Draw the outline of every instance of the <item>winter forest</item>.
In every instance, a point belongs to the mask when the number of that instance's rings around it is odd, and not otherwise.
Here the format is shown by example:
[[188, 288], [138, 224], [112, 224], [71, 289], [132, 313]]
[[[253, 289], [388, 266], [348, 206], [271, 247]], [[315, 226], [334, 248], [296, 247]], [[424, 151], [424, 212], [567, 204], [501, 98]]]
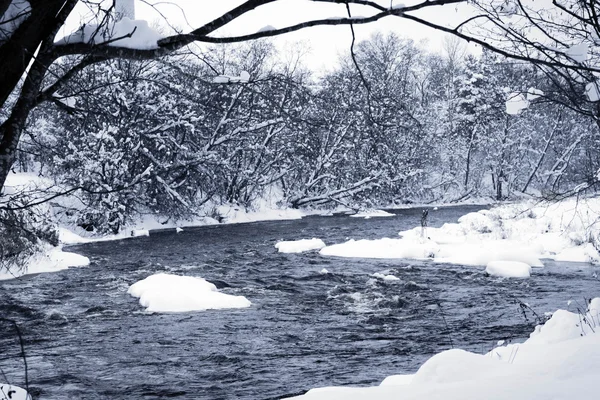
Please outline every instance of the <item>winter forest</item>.
[[[125, 0], [0, 0], [0, 335], [0, 400], [9, 399], [11, 387], [20, 398], [119, 398], [115, 391], [129, 389], [135, 398], [279, 398], [295, 396], [304, 399], [433, 398], [544, 399], [550, 396], [594, 399], [583, 389], [599, 370], [600, 321], [596, 266], [600, 261], [600, 203], [596, 197], [600, 173], [600, 6], [596, 1], [462, 0], [408, 1], [306, 0], [313, 5], [338, 7], [341, 13], [322, 18], [315, 14], [289, 26], [266, 26], [255, 32], [225, 30], [232, 24], [282, 0], [229, 1], [228, 11], [189, 29], [174, 27], [157, 2]], [[150, 369], [103, 388], [104, 374], [93, 375], [96, 367], [131, 371], [129, 361], [97, 342], [80, 346], [75, 331], [110, 332], [117, 349], [151, 341], [194, 342], [199, 325], [209, 333], [203, 340], [227, 351], [200, 357], [205, 364], [186, 363], [174, 386], [166, 379], [144, 388]], [[102, 360], [83, 361], [81, 382], [64, 371], [52, 372], [44, 355], [34, 356], [28, 371], [26, 349], [46, 337], [34, 329], [38, 323], [71, 348], [101, 355]], [[282, 46], [277, 37], [320, 25], [346, 30], [353, 43], [335, 57], [331, 67], [319, 69], [309, 62], [310, 43], [299, 40]], [[279, 329], [298, 342], [321, 337], [337, 344], [283, 352], [299, 357], [297, 370], [283, 357], [271, 372], [249, 364], [256, 348], [278, 355]], [[357, 39], [355, 29], [390, 17], [446, 34], [438, 44], [383, 29]], [[402, 328], [402, 337], [419, 336], [411, 351], [397, 350], [393, 360], [374, 343]], [[225, 227], [255, 213], [311, 218], [285, 224]], [[255, 391], [235, 386], [245, 379], [210, 372], [225, 367], [247, 371]], [[211, 382], [191, 389], [181, 382], [191, 368], [207, 370], [200, 375]], [[250, 345], [230, 333], [264, 330], [268, 341]], [[443, 21], [453, 7], [469, 7], [465, 18], [453, 26]], [[313, 369], [315, 353], [338, 361], [320, 375]], [[119, 300], [111, 307], [91, 302], [98, 287]], [[137, 18], [136, 6], [154, 7], [160, 18], [155, 23]], [[138, 316], [167, 318], [146, 323], [158, 331], [138, 332]], [[167, 367], [181, 352], [155, 355]], [[517, 317], [505, 313], [505, 301], [519, 308]], [[276, 385], [278, 370], [286, 377], [287, 390]], [[353, 349], [363, 359], [344, 359], [347, 348]], [[132, 332], [133, 345], [117, 329]], [[64, 31], [74, 13], [80, 21]], [[73, 244], [82, 255], [62, 251]], [[348, 369], [361, 365], [373, 375]], [[283, 313], [292, 317], [270, 326]], [[175, 320], [188, 312], [192, 321]], [[364, 388], [344, 390], [355, 382]], [[238, 239], [240, 248], [226, 247]]]
[[[211, 48], [201, 55], [184, 53], [149, 61], [116, 60], [98, 64], [82, 71], [35, 109], [26, 125], [14, 169], [53, 178], [63, 188], [80, 188], [78, 207], [63, 206], [59, 212], [74, 223], [95, 231], [116, 233], [140, 214], [149, 213], [177, 219], [210, 212], [218, 205], [226, 203], [252, 209], [257, 199], [274, 196], [287, 207], [335, 207], [341, 204], [353, 208], [432, 202], [452, 202], [471, 197], [504, 200], [530, 195], [551, 198], [564, 195], [582, 183], [594, 183], [599, 166], [594, 104], [581, 95], [586, 90], [583, 83], [565, 87], [560, 77], [545, 74], [528, 65], [484, 51], [481, 55], [468, 54], [458, 41], [448, 41], [442, 52], [430, 53], [423, 44], [391, 34], [378, 34], [356, 46], [357, 68], [350, 57], [340, 59], [336, 69], [320, 76], [302, 64], [302, 46], [281, 55], [267, 40], [234, 46]], [[70, 69], [68, 58], [53, 66], [58, 72]]]

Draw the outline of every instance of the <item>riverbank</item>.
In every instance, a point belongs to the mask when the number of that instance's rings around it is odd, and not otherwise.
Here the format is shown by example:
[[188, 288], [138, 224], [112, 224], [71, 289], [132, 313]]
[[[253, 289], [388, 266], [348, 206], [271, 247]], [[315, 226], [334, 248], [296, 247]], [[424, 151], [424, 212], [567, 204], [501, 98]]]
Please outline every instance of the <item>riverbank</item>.
[[415, 374], [391, 376], [387, 378], [378, 386], [358, 388], [354, 387], [327, 387], [309, 390], [305, 395], [289, 398], [299, 400], [366, 400], [370, 399], [387, 400], [397, 399], [410, 400], [456, 400], [475, 399], [498, 400], [538, 400], [575, 398], [585, 400], [594, 400], [599, 396], [593, 385], [600, 373], [600, 298], [595, 298], [588, 304], [580, 304], [578, 311], [557, 310], [545, 324], [539, 325], [524, 343], [506, 344], [502, 341], [492, 350], [486, 354], [478, 354], [458, 349], [447, 350], [432, 357], [423, 364]]

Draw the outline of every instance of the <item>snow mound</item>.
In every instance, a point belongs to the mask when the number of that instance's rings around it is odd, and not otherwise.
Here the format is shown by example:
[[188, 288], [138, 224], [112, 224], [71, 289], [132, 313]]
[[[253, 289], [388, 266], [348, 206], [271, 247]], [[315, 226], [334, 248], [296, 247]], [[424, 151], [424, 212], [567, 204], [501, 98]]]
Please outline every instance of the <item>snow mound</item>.
[[414, 231], [406, 231], [407, 235], [400, 239], [385, 238], [374, 240], [350, 240], [344, 243], [327, 246], [320, 251], [320, 255], [354, 258], [401, 259], [408, 259], [429, 260], [440, 263], [446, 263], [475, 266], [484, 266], [493, 261], [518, 261], [526, 263], [532, 266], [543, 266], [536, 254], [529, 249], [514, 242], [503, 240], [484, 242], [480, 241], [468, 242], [459, 242], [455, 236], [438, 235], [433, 239], [421, 239], [420, 234], [420, 227]]
[[313, 238], [311, 239], [304, 239], [293, 241], [281, 241], [275, 244], [275, 246], [279, 252], [284, 253], [299, 253], [312, 250], [318, 250], [324, 248], [326, 245], [321, 239]]
[[510, 204], [467, 214], [458, 219], [458, 223], [448, 223], [438, 228], [428, 227], [424, 232], [420, 226], [399, 233], [400, 239], [385, 238], [374, 240], [352, 240], [323, 248], [320, 253], [327, 256], [366, 258], [393, 258], [426, 259], [436, 262], [476, 266], [485, 266], [492, 261], [509, 261], [525, 263], [532, 267], [543, 267], [541, 259], [546, 258], [561, 261], [600, 263], [600, 236], [597, 231], [597, 221], [600, 221], [600, 198], [581, 199], [567, 199], [557, 203], [532, 203]]
[[382, 210], [367, 210], [365, 211], [361, 211], [350, 216], [353, 217], [361, 217], [367, 219], [374, 217], [391, 217], [396, 215]]
[[512, 261], [492, 261], [487, 264], [485, 272], [492, 276], [505, 277], [523, 278], [530, 277], [531, 273], [531, 266], [527, 264], [522, 262]]
[[413, 379], [414, 375], [393, 375], [385, 378], [380, 384], [380, 386], [394, 386], [405, 385], [411, 383]]
[[85, 238], [75, 233], [70, 230], [63, 227], [59, 227], [58, 230], [59, 237], [59, 241], [64, 244], [77, 244], [88, 243], [93, 241], [93, 239]]
[[131, 285], [128, 290], [128, 294], [139, 298], [139, 302], [150, 312], [178, 312], [201, 311], [212, 309], [243, 308], [250, 307], [252, 303], [244, 297], [225, 294], [218, 291], [215, 285], [199, 277], [180, 276], [162, 273], [157, 273]]
[[63, 252], [60, 247], [52, 247], [47, 245], [43, 253], [33, 257], [28, 262], [27, 267], [21, 270], [0, 271], [0, 280], [11, 279], [30, 274], [34, 274], [60, 271], [72, 267], [79, 267], [89, 265], [90, 261], [87, 257], [75, 253], [67, 252]]
[[374, 273], [373, 276], [376, 278], [381, 279], [385, 281], [399, 281], [400, 279], [394, 275], [378, 273]]
[[154, 49], [158, 48], [158, 40], [162, 39], [162, 35], [157, 32], [149, 26], [148, 22], [144, 20], [132, 20], [124, 16], [122, 19], [105, 27], [100, 27], [96, 24], [86, 24], [81, 27], [75, 32], [54, 43], [57, 45], [64, 45], [74, 43], [86, 43], [99, 45], [103, 44], [134, 49]]
[[331, 387], [315, 389], [293, 399], [312, 400], [368, 400], [372, 399], [385, 400], [399, 399], [408, 400], [436, 399], [445, 400], [483, 399], [490, 400], [537, 400], [574, 398], [588, 400], [596, 399], [598, 395], [590, 386], [600, 375], [600, 333], [598, 317], [600, 298], [596, 298], [589, 304], [587, 313], [580, 314], [562, 310], [556, 311], [550, 320], [538, 327], [524, 343], [497, 347], [484, 356], [458, 349], [447, 350], [435, 355], [425, 362], [414, 375], [403, 375], [386, 378], [380, 386], [355, 388], [351, 387]]
[[0, 400], [30, 400], [33, 398], [28, 394], [26, 390], [16, 386], [8, 384], [4, 384], [0, 383]]

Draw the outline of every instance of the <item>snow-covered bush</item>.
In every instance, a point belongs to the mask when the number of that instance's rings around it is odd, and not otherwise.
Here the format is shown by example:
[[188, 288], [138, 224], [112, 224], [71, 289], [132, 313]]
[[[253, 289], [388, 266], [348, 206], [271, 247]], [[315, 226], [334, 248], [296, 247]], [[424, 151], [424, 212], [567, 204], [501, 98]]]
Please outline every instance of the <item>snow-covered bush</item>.
[[[53, 222], [49, 216], [47, 207], [31, 207], [22, 209], [14, 210], [4, 208], [0, 208], [0, 272], [11, 272], [15, 273], [25, 268], [28, 260], [33, 256], [42, 250], [45, 245], [49, 244], [53, 246], [58, 246], [58, 232]], [[10, 206], [14, 207], [19, 203], [12, 201]]]

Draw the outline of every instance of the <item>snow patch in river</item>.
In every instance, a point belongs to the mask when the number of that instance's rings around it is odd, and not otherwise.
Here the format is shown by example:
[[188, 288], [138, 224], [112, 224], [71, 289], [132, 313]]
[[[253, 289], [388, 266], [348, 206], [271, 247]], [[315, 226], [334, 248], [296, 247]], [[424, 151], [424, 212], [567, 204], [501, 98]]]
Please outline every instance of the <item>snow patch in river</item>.
[[25, 389], [10, 384], [0, 383], [0, 400], [30, 400], [33, 398], [29, 395]]
[[351, 215], [351, 217], [361, 217], [367, 219], [374, 217], [392, 217], [396, 215], [382, 210], [365, 210]]
[[129, 287], [128, 294], [139, 298], [140, 304], [150, 312], [178, 312], [201, 311], [212, 309], [245, 308], [251, 306], [251, 302], [244, 297], [225, 294], [218, 291], [215, 285], [199, 277], [181, 276], [162, 273], [157, 273], [135, 283]]
[[386, 378], [379, 387], [332, 387], [312, 389], [304, 395], [292, 398], [299, 400], [361, 400], [374, 399], [383, 400], [402, 399], [406, 400], [429, 399], [460, 400], [467, 399], [510, 400], [539, 400], [552, 398], [561, 399], [573, 398], [587, 400], [597, 399], [597, 391], [590, 388], [600, 375], [600, 323], [599, 318], [600, 298], [596, 298], [589, 304], [587, 312], [580, 314], [562, 310], [557, 310], [544, 325], [538, 326], [524, 343], [497, 347], [485, 355], [477, 354], [458, 349], [444, 351], [428, 359], [414, 375], [403, 375]]
[[535, 204], [531, 203], [511, 204], [467, 214], [461, 217], [457, 223], [448, 223], [438, 228], [425, 228], [417, 227], [399, 233], [400, 239], [383, 238], [376, 240], [354, 240], [325, 247], [321, 251], [322, 255], [346, 257], [371, 258], [397, 258], [424, 259], [442, 263], [485, 266], [492, 261], [509, 261], [525, 263], [533, 267], [543, 267], [540, 259], [547, 258], [559, 261], [588, 262], [600, 262], [600, 255], [596, 249], [600, 244], [600, 240], [595, 227], [600, 219], [600, 199], [580, 199], [567, 199], [557, 203]]
[[313, 238], [311, 239], [304, 239], [292, 241], [281, 241], [275, 244], [275, 246], [279, 252], [284, 253], [299, 253], [312, 250], [318, 250], [324, 248], [326, 245], [321, 239]]
[[528, 264], [520, 262], [510, 261], [493, 261], [488, 263], [486, 267], [486, 273], [492, 276], [505, 277], [523, 278], [530, 277], [531, 273], [531, 268]]

